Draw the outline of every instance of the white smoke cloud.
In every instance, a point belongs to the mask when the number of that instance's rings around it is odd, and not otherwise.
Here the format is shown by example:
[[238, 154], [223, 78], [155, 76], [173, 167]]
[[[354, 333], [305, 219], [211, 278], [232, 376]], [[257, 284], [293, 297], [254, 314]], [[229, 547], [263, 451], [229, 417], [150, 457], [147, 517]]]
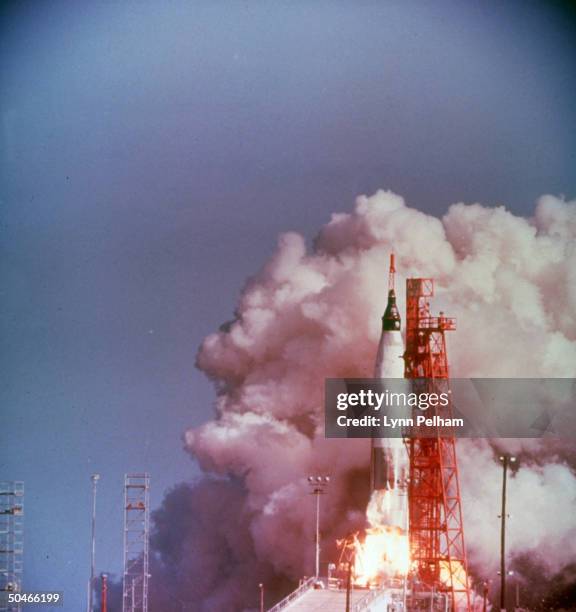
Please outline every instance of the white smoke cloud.
[[[250, 513], [250, 531], [257, 556], [272, 564], [276, 571], [295, 579], [312, 570], [313, 506], [304, 478], [310, 473], [330, 473], [334, 479], [323, 506], [324, 542], [344, 534], [361, 519], [353, 500], [351, 474], [368, 472], [369, 440], [325, 440], [322, 432], [324, 377], [371, 376], [386, 294], [388, 256], [394, 250], [402, 288], [405, 276], [435, 277], [437, 293], [433, 308], [458, 318], [458, 329], [448, 340], [453, 377], [576, 377], [576, 203], [549, 196], [541, 197], [531, 219], [517, 217], [504, 209], [455, 203], [441, 220], [406, 206], [402, 197], [382, 190], [370, 197], [359, 197], [351, 214], [335, 214], [319, 234], [310, 253], [303, 238], [296, 233], [283, 234], [270, 261], [247, 283], [239, 302], [235, 321], [205, 339], [196, 364], [218, 383], [217, 419], [186, 433], [186, 446], [207, 472], [240, 477], [247, 483], [246, 508]], [[510, 524], [509, 543], [511, 553], [537, 549], [554, 569], [576, 559], [576, 520], [571, 512], [576, 492], [575, 472], [557, 456], [547, 453], [545, 463], [533, 461], [542, 451], [538, 442], [526, 442], [522, 447], [527, 459], [510, 483], [510, 511], [518, 517]], [[459, 448], [466, 535], [471, 558], [493, 573], [497, 556], [500, 468], [488, 443], [460, 443]], [[403, 291], [399, 291], [399, 308], [403, 311]]]
[[[576, 522], [573, 511], [576, 503], [576, 489], [574, 473], [565, 462], [534, 464], [525, 453], [516, 470], [508, 472], [507, 495], [507, 550], [512, 557], [521, 553], [529, 553], [534, 560], [545, 565], [550, 572], [557, 572], [564, 566], [576, 560]], [[459, 443], [459, 465], [464, 487], [462, 491], [469, 559], [474, 563], [481, 566], [487, 576], [495, 579], [499, 566], [502, 469], [487, 441], [474, 441], [466, 440]], [[537, 446], [531, 452], [538, 452]]]

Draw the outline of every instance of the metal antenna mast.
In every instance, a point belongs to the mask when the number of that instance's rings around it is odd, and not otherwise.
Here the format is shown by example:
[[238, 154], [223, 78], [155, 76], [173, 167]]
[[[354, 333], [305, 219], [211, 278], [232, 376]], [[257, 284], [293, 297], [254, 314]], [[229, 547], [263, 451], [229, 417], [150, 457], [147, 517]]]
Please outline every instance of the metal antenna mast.
[[99, 474], [96, 473], [91, 475], [92, 489], [92, 507], [91, 530], [91, 568], [88, 589], [88, 612], [93, 612], [94, 581], [95, 579], [95, 552], [96, 548], [95, 543], [96, 508], [97, 489], [97, 485], [100, 478]]
[[8, 604], [8, 594], [21, 592], [22, 587], [23, 551], [23, 533], [24, 511], [23, 503], [24, 491], [24, 483], [20, 481], [0, 481], [0, 610], [4, 612], [21, 610], [20, 604]]
[[149, 498], [150, 478], [148, 473], [140, 474], [126, 474], [124, 489], [124, 563], [123, 586], [123, 612], [148, 612], [149, 552]]

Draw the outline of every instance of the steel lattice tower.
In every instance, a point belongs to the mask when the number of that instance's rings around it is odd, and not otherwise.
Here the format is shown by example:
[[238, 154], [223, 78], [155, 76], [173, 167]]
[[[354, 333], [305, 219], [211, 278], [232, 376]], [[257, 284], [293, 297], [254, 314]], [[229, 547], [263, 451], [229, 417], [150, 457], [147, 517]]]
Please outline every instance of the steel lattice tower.
[[124, 563], [123, 586], [123, 612], [147, 612], [148, 608], [149, 550], [149, 495], [150, 479], [148, 473], [142, 474], [126, 474], [124, 489]]
[[[416, 576], [427, 591], [448, 593], [452, 600], [452, 611], [470, 610], [470, 594], [468, 580], [455, 439], [453, 435], [447, 435], [437, 430], [435, 436], [410, 438], [407, 442], [410, 462], [409, 499], [409, 527], [411, 558], [414, 563]], [[455, 319], [445, 317], [442, 312], [437, 318], [430, 315], [428, 299], [434, 296], [433, 279], [407, 279], [405, 377], [413, 380], [413, 392], [443, 393], [449, 390], [449, 371], [446, 347], [445, 332], [456, 329]], [[428, 408], [426, 416], [437, 415], [448, 419], [452, 412], [450, 404], [446, 407]]]
[[23, 532], [24, 510], [23, 504], [24, 490], [24, 483], [19, 481], [1, 481], [0, 486], [0, 611], [11, 611], [20, 610], [21, 606], [17, 604], [7, 604], [8, 593], [16, 593], [21, 591], [22, 585], [23, 553]]

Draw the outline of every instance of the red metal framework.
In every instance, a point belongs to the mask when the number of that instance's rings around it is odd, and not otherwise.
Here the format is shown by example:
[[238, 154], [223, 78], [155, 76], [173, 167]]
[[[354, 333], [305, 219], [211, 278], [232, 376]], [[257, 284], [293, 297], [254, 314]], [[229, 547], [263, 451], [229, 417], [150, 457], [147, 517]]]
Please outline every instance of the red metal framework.
[[[409, 502], [409, 526], [411, 557], [414, 564], [416, 583], [420, 583], [423, 589], [449, 593], [451, 597], [453, 611], [470, 610], [470, 594], [468, 582], [457, 461], [454, 435], [437, 432], [434, 437], [409, 438], [407, 442], [410, 461]], [[405, 377], [413, 380], [413, 392], [443, 393], [448, 391], [449, 370], [444, 332], [456, 329], [455, 319], [446, 317], [441, 313], [436, 317], [431, 316], [428, 299], [434, 296], [433, 279], [407, 279]], [[451, 406], [428, 409], [427, 416], [437, 415], [448, 419], [451, 415]]]

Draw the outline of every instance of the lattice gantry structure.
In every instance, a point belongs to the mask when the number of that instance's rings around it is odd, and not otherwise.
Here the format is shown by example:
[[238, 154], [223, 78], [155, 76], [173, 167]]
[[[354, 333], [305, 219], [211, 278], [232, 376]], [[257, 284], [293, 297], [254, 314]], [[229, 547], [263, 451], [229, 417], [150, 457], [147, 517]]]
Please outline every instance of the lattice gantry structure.
[[126, 474], [124, 489], [124, 563], [123, 586], [123, 612], [148, 612], [149, 552], [149, 499], [150, 479], [148, 474]]
[[24, 483], [17, 481], [0, 481], [0, 608], [1, 612], [20, 610], [20, 606], [16, 604], [8, 604], [8, 594], [21, 591], [22, 585], [23, 555], [24, 500]]
[[[431, 592], [446, 593], [450, 599], [452, 611], [470, 611], [470, 594], [465, 547], [455, 437], [438, 429], [432, 437], [413, 437], [407, 440], [410, 466], [409, 483], [409, 532], [411, 557], [418, 583]], [[443, 315], [431, 316], [428, 300], [434, 295], [433, 279], [407, 279], [405, 377], [412, 380], [413, 392], [447, 393], [449, 389], [449, 370], [446, 347], [445, 332], [456, 329], [456, 320]], [[446, 407], [438, 406], [427, 410], [426, 416], [452, 417], [452, 409], [450, 403]]]

